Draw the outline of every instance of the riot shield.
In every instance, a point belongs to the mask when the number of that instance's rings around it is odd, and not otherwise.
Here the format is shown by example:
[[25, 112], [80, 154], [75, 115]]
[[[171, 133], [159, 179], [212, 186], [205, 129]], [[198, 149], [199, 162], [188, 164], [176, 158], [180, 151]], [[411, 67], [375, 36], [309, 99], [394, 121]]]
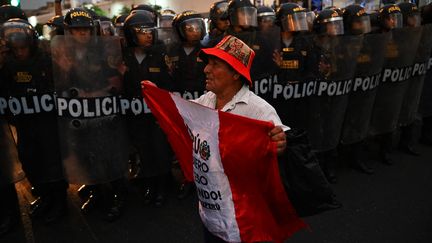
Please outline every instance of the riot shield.
[[427, 66], [430, 55], [432, 48], [432, 25], [430, 24], [422, 27], [422, 32], [420, 41], [418, 46], [417, 51], [412, 68], [411, 78], [407, 81], [409, 84], [407, 90], [403, 99], [399, 120], [399, 124], [403, 126], [410, 124], [414, 121], [417, 113], [422, 91], [426, 73], [427, 71]]
[[52, 40], [53, 75], [55, 87], [57, 94], [57, 107], [59, 126], [59, 132], [63, 164], [68, 181], [73, 184], [96, 184], [109, 182], [124, 177], [127, 172], [128, 149], [126, 128], [122, 118], [119, 114], [119, 95], [122, 89], [121, 62], [122, 58], [119, 38], [115, 37], [74, 38], [73, 36], [57, 36]]
[[359, 142], [366, 138], [375, 99], [376, 93], [378, 87], [385, 58], [385, 47], [390, 36], [389, 32], [380, 34], [373, 34], [365, 35], [363, 39], [363, 44], [360, 52], [357, 58], [357, 63], [355, 77], [353, 80], [353, 87], [350, 93], [341, 136], [341, 143], [346, 144], [351, 144]]
[[421, 28], [403, 28], [399, 29], [394, 29], [391, 33], [392, 35], [386, 47], [386, 63], [382, 75], [380, 84], [377, 91], [373, 112], [372, 111], [371, 123], [369, 129], [369, 134], [373, 136], [391, 132], [395, 130], [397, 126], [403, 98], [409, 85], [408, 79], [409, 80], [412, 70], [411, 64], [412, 65], [416, 54], [417, 48], [421, 35]]
[[308, 123], [308, 130], [311, 143], [312, 149], [318, 152], [327, 151], [336, 148], [340, 140], [340, 136], [347, 106], [349, 94], [353, 86], [353, 79], [355, 71], [357, 57], [361, 46], [362, 40], [362, 36], [350, 36], [330, 37], [326, 36], [317, 38], [315, 43], [321, 54], [321, 59], [319, 64], [322, 75], [316, 84], [314, 96], [310, 97], [310, 117]]
[[171, 48], [174, 48], [180, 44], [181, 42], [179, 37], [174, 28], [158, 28], [157, 31], [157, 35], [158, 43], [156, 44], [164, 44], [168, 52]]
[[267, 100], [276, 110], [283, 123], [290, 127], [305, 129], [307, 128], [306, 124], [309, 119], [309, 97], [314, 95], [315, 84], [317, 79], [315, 72], [318, 68], [318, 62], [316, 57], [316, 53], [313, 49], [313, 36], [300, 34], [294, 37], [291, 43], [288, 47], [282, 42], [280, 37], [276, 34], [274, 37], [282, 47], [276, 47], [273, 60], [277, 64], [278, 68], [276, 73], [267, 78], [255, 83], [253, 88], [257, 94], [264, 96]]
[[19, 163], [17, 150], [11, 129], [8, 123], [2, 118], [0, 118], [0, 187], [16, 182], [24, 178], [24, 174], [21, 168], [21, 164]]

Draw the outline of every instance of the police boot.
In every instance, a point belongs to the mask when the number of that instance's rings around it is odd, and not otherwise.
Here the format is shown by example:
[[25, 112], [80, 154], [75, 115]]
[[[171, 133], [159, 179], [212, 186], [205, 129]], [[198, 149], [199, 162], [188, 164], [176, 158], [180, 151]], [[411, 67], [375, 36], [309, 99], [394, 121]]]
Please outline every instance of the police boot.
[[327, 169], [327, 178], [329, 182], [333, 184], [337, 183], [336, 166], [337, 168], [337, 155], [333, 154], [334, 151], [330, 151], [325, 157], [325, 161]]
[[189, 196], [193, 192], [194, 184], [193, 182], [187, 182], [185, 181], [180, 185], [179, 190], [177, 196], [178, 199], [181, 200]]
[[325, 153], [317, 153], [317, 156], [321, 169], [323, 172], [326, 178], [329, 183], [336, 183], [336, 175], [333, 169], [332, 170], [332, 165], [329, 164], [329, 160], [326, 157]]
[[7, 186], [0, 189], [0, 195], [2, 195], [2, 199], [0, 202], [0, 236], [4, 235], [11, 231], [18, 222], [19, 220], [19, 208], [17, 196], [14, 184], [12, 184]]
[[393, 133], [391, 132], [381, 135], [380, 136], [380, 143], [379, 154], [379, 158], [383, 164], [388, 165], [393, 165], [393, 162], [390, 156], [392, 148], [392, 139]]
[[144, 205], [148, 205], [153, 202], [156, 194], [155, 190], [156, 188], [156, 178], [154, 177], [150, 177], [148, 178], [140, 178], [139, 181], [138, 186], [142, 196]]
[[81, 207], [81, 211], [83, 214], [87, 214], [91, 212], [102, 205], [102, 202], [100, 185], [93, 185], [93, 189], [91, 194], [85, 202], [83, 203]]
[[360, 143], [356, 143], [351, 145], [350, 155], [351, 167], [356, 170], [362, 173], [367, 174], [369, 175], [374, 174], [374, 170], [368, 167], [361, 158], [361, 154], [362, 144]]
[[30, 208], [29, 215], [33, 218], [38, 218], [43, 216], [48, 211], [49, 207], [49, 196], [50, 192], [49, 183], [43, 183], [45, 184], [41, 184], [37, 185], [39, 195], [40, 196], [30, 203], [29, 210]]
[[158, 176], [157, 181], [157, 188], [154, 204], [157, 207], [161, 207], [165, 204], [166, 200], [167, 187], [168, 187], [170, 176], [165, 174], [166, 175], [162, 175]]
[[49, 198], [49, 208], [44, 217], [44, 220], [46, 224], [50, 224], [56, 222], [68, 214], [67, 201], [67, 192], [68, 184], [64, 181], [59, 181], [51, 184], [52, 187]]
[[414, 124], [409, 124], [411, 125], [403, 126], [401, 128], [401, 134], [399, 143], [398, 148], [401, 151], [410, 155], [417, 156], [421, 154], [415, 150], [414, 147]]
[[127, 190], [127, 186], [125, 181], [124, 179], [120, 179], [110, 183], [111, 188], [107, 192], [107, 196], [111, 197], [109, 199], [110, 203], [108, 206], [104, 219], [109, 222], [112, 222], [118, 219], [123, 213], [126, 201]]
[[421, 135], [419, 140], [422, 144], [432, 146], [432, 116], [428, 117], [424, 117], [421, 131]]
[[83, 199], [88, 199], [91, 194], [92, 194], [93, 186], [91, 185], [82, 185], [77, 191], [78, 196], [82, 199], [85, 200]]

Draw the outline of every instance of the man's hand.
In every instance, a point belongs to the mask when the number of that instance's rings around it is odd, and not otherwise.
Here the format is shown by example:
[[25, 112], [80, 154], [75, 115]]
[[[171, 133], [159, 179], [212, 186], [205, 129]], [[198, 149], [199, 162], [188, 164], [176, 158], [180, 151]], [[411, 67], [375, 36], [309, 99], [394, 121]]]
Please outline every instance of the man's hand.
[[149, 80], [144, 80], [139, 84], [141, 84], [141, 88], [144, 89], [144, 87], [145, 89], [144, 84], [152, 85], [151, 86], [157, 87], [157, 85]]
[[277, 153], [278, 155], [282, 155], [286, 148], [286, 136], [282, 128], [278, 126], [275, 126], [269, 133], [269, 135], [274, 143], [275, 141], [277, 145]]

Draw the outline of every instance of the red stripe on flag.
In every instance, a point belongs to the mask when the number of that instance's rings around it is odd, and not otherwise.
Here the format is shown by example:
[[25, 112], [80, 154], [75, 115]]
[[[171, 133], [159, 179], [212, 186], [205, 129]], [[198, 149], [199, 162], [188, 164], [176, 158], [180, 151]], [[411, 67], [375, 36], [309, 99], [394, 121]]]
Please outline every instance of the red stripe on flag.
[[144, 87], [142, 91], [143, 96], [152, 113], [157, 119], [160, 126], [167, 136], [170, 143], [179, 161], [182, 170], [187, 181], [193, 181], [193, 168], [192, 145], [192, 141], [184, 122], [171, 96], [171, 94], [152, 85], [148, 84], [144, 84]]
[[276, 150], [276, 144], [272, 142], [268, 134], [274, 125], [268, 122], [259, 121], [219, 111], [220, 128], [219, 133], [220, 151], [222, 163], [230, 184], [234, 203], [237, 222], [240, 230], [241, 240], [246, 242], [273, 241], [280, 242], [288, 238], [294, 233], [307, 226], [303, 221], [299, 219], [286, 194], [280, 178]]

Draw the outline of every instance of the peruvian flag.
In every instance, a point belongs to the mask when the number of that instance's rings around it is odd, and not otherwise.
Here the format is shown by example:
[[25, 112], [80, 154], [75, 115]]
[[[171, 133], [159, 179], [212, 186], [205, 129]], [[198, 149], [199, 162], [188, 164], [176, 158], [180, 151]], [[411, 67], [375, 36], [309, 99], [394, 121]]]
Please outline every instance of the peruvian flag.
[[228, 242], [247, 242], [270, 241], [282, 242], [306, 225], [296, 214], [284, 190], [279, 173], [275, 143], [271, 141], [268, 133], [274, 126], [271, 122], [260, 121], [208, 108], [186, 100], [146, 83], [143, 90], [145, 100], [167, 136], [180, 164], [186, 179], [195, 181], [199, 202], [199, 213], [204, 224], [210, 232]]

